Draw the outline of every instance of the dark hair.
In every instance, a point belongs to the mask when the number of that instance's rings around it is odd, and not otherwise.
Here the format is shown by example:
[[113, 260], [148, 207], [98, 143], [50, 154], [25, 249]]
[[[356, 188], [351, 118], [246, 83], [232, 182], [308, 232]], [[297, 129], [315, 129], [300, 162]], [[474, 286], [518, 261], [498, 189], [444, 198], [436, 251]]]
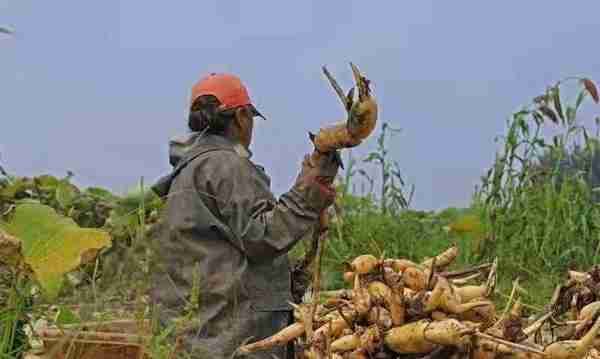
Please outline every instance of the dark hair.
[[197, 98], [192, 104], [188, 118], [188, 126], [190, 131], [197, 132], [203, 131], [208, 127], [207, 133], [219, 134], [223, 134], [235, 120], [235, 109], [225, 110], [219, 110], [220, 102], [215, 96], [209, 95], [204, 95]]

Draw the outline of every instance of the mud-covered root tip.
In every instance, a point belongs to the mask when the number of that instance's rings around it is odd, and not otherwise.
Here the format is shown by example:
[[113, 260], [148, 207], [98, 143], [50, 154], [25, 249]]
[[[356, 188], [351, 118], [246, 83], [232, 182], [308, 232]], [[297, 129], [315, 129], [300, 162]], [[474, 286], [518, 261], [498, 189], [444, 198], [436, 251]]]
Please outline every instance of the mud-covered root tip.
[[254, 343], [243, 345], [236, 350], [240, 354], [249, 354], [270, 349], [279, 346], [284, 345], [299, 337], [305, 333], [305, 327], [303, 323], [298, 322], [288, 326], [277, 333], [269, 337]]

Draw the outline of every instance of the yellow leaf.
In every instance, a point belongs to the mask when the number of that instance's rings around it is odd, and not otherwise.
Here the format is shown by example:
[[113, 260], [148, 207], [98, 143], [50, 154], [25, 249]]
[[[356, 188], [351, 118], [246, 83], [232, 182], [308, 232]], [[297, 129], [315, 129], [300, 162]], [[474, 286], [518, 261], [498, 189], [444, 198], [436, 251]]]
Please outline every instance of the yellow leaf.
[[457, 234], [464, 234], [468, 233], [473, 234], [478, 234], [482, 232], [482, 225], [478, 216], [474, 215], [465, 215], [449, 225], [449, 232]]
[[59, 215], [50, 207], [39, 204], [28, 203], [17, 205], [9, 221], [5, 223], [0, 223], [0, 228], [21, 241], [21, 250], [25, 263], [30, 267], [48, 298], [55, 298], [61, 288], [64, 274], [68, 273], [81, 265], [94, 259], [100, 249], [110, 244], [111, 238], [105, 231], [97, 229], [80, 228], [72, 219]]

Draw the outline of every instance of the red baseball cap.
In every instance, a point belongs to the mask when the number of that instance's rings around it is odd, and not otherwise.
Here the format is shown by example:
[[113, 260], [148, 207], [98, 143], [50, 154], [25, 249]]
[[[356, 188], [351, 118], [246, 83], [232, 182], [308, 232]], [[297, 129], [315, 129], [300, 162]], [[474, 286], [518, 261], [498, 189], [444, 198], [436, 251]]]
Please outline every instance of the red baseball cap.
[[247, 89], [238, 77], [232, 74], [222, 73], [213, 73], [201, 79], [192, 87], [191, 104], [199, 97], [205, 95], [213, 95], [221, 102], [220, 109], [225, 110], [232, 109], [243, 106], [248, 106], [252, 111], [254, 116], [258, 116], [264, 119], [266, 119], [254, 106], [251, 102]]

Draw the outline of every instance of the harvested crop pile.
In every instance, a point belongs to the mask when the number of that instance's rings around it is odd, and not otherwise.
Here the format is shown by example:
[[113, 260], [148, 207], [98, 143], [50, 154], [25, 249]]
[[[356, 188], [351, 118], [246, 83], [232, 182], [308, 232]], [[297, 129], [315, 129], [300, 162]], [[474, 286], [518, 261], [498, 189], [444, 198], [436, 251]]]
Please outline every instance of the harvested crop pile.
[[[596, 286], [596, 268], [589, 273], [571, 273], [571, 279], [559, 288], [547, 312], [529, 325], [523, 317], [521, 301], [511, 299], [502, 313], [498, 313], [492, 299], [496, 282], [497, 262], [450, 272], [446, 269], [458, 255], [458, 247], [452, 246], [441, 254], [418, 263], [405, 259], [383, 259], [368, 255], [359, 256], [347, 264], [344, 276], [350, 288], [323, 293], [324, 297], [319, 303], [305, 303], [295, 306], [295, 323], [272, 336], [239, 348], [240, 353], [247, 354], [294, 342], [298, 357], [311, 359], [324, 358], [439, 358], [460, 357], [481, 359], [547, 357], [555, 359], [597, 358], [599, 353], [593, 347], [600, 324], [600, 300], [588, 286]], [[557, 339], [546, 330], [545, 323], [555, 328], [559, 325], [572, 325], [572, 331], [562, 330], [563, 337]], [[564, 322], [557, 321], [567, 311], [572, 320]], [[574, 304], [565, 309], [565, 301]], [[480, 277], [479, 283], [472, 283]]]

